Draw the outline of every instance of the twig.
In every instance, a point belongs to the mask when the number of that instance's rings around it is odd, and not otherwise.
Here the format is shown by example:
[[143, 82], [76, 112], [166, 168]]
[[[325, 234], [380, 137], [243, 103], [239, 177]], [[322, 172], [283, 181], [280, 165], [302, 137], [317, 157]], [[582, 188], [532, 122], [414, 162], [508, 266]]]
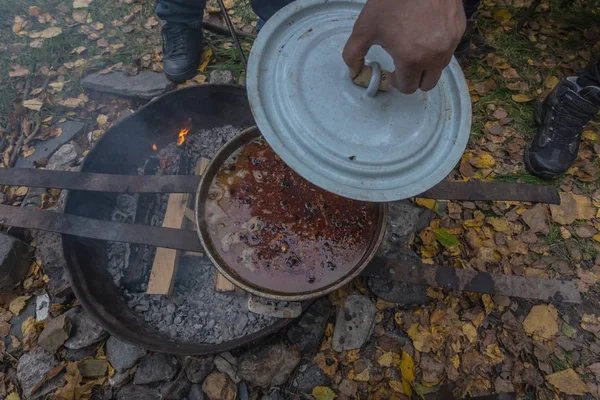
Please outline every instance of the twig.
[[[209, 22], [203, 21], [202, 24], [203, 27], [214, 32], [230, 35], [230, 31], [229, 30], [226, 26]], [[251, 33], [244, 32], [236, 29], [235, 31], [236, 35], [243, 37], [254, 39], [256, 38], [256, 35]]]
[[25, 139], [25, 136], [22, 132], [11, 154], [8, 167], [13, 167], [16, 162], [16, 161], [21, 150]]

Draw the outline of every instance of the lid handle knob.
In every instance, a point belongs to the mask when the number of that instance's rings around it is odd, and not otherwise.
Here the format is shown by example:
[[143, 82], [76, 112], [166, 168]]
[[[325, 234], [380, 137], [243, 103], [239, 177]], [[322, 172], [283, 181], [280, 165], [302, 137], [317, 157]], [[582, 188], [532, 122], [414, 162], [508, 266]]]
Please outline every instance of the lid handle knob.
[[378, 91], [389, 91], [391, 86], [391, 72], [382, 69], [379, 63], [372, 61], [366, 61], [360, 73], [353, 79], [353, 83], [367, 88], [366, 93], [367, 97], [374, 97]]

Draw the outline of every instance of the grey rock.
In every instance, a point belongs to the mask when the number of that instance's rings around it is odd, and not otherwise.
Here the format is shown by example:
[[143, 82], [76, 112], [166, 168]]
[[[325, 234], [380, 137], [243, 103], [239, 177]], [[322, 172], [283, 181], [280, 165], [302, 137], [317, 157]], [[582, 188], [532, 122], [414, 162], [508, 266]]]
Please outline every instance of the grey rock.
[[193, 358], [185, 371], [187, 377], [192, 383], [201, 384], [206, 378], [209, 374], [214, 369], [213, 356], [207, 356], [209, 357]]
[[214, 359], [214, 363], [218, 371], [227, 374], [233, 382], [237, 384], [241, 381], [241, 377], [237, 373], [231, 364], [224, 358], [218, 355]]
[[36, 321], [43, 321], [47, 319], [49, 315], [50, 303], [50, 299], [48, 293], [43, 293], [43, 294], [36, 296]]
[[146, 355], [147, 351], [136, 346], [120, 341], [114, 337], [110, 337], [106, 344], [107, 355], [112, 367], [118, 372], [122, 372], [127, 370], [134, 366], [139, 359]]
[[122, 387], [124, 385], [129, 382], [131, 378], [131, 374], [127, 371], [125, 372], [117, 373], [112, 377], [108, 379], [109, 384], [111, 387], [118, 388]]
[[50, 157], [47, 168], [51, 170], [59, 170], [69, 166], [73, 165], [80, 155], [79, 146], [72, 143], [67, 143], [62, 146]]
[[330, 302], [327, 298], [323, 297], [318, 299], [309, 307], [296, 324], [289, 328], [287, 335], [288, 339], [293, 343], [297, 345], [305, 357], [310, 357], [317, 353], [325, 330], [326, 325], [332, 313], [333, 308]]
[[[26, 398], [30, 398], [33, 390], [44, 378], [45, 374], [49, 372], [53, 368], [59, 364], [55, 357], [47, 352], [43, 348], [39, 347], [34, 350], [23, 355], [19, 360], [17, 367], [17, 378], [21, 386], [23, 393]], [[40, 392], [36, 392], [36, 396], [38, 396]]]
[[72, 322], [72, 329], [70, 338], [64, 343], [64, 346], [69, 349], [81, 349], [92, 345], [99, 342], [107, 337], [107, 332], [84, 310], [80, 307], [79, 307], [68, 310], [66, 314], [69, 316]]
[[312, 393], [313, 388], [317, 386], [329, 386], [331, 383], [331, 381], [327, 375], [322, 371], [320, 367], [316, 365], [311, 363], [312, 364], [304, 365], [300, 366], [299, 370], [300, 370], [295, 380], [294, 385], [299, 392], [308, 394]]
[[173, 382], [170, 382], [163, 386], [161, 398], [164, 400], [180, 400], [189, 393], [192, 384], [189, 381], [185, 376], [185, 373]]
[[24, 242], [5, 233], [0, 233], [0, 293], [13, 293], [14, 286], [23, 279], [29, 270], [33, 255], [33, 251], [29, 245]]
[[85, 358], [93, 356], [98, 352], [99, 344], [93, 344], [93, 345], [79, 349], [67, 349], [64, 355], [65, 361], [78, 361]]
[[266, 395], [259, 398], [259, 400], [287, 400], [286, 398], [279, 388], [272, 388]]
[[361, 348], [367, 341], [373, 329], [377, 312], [377, 308], [367, 296], [359, 295], [349, 295], [346, 300], [343, 308], [338, 310], [332, 343], [334, 351], [340, 352], [346, 350], [351, 350]]
[[96, 378], [106, 376], [108, 371], [108, 361], [105, 360], [90, 359], [79, 362], [79, 370], [81, 374], [84, 378]]
[[62, 251], [61, 235], [56, 233], [40, 231], [34, 231], [33, 235], [36, 242], [36, 255], [43, 260], [43, 271], [50, 279], [47, 285], [47, 289], [53, 303], [58, 303], [62, 304], [71, 293], [70, 283], [66, 274], [66, 263]]
[[286, 382], [290, 375], [299, 363], [301, 358], [301, 352], [295, 347], [288, 347], [282, 341], [272, 344], [254, 347], [240, 357], [238, 373], [243, 379], [256, 386], [263, 387], [279, 386]]
[[71, 320], [67, 314], [63, 314], [50, 320], [38, 338], [38, 345], [45, 349], [48, 352], [52, 354], [56, 353], [69, 337], [72, 327]]
[[202, 390], [202, 385], [198, 384], [192, 384], [189, 392], [187, 396], [189, 400], [204, 400], [204, 394]]
[[232, 72], [227, 70], [215, 70], [210, 72], [209, 79], [209, 83], [212, 84], [233, 84], [234, 82], [234, 77]]
[[387, 253], [392, 252], [404, 245], [408, 244], [409, 239], [411, 234], [417, 232], [417, 226], [419, 222], [420, 208], [407, 201], [401, 201], [399, 202], [393, 202], [388, 204], [388, 223], [386, 229], [386, 233], [382, 242], [379, 252]]
[[171, 84], [163, 74], [149, 71], [142, 71], [136, 75], [131, 76], [121, 72], [113, 72], [103, 75], [99, 73], [92, 74], [87, 76], [81, 80], [81, 85], [86, 89], [123, 96], [140, 98], [149, 100], [165, 92]]
[[156, 390], [147, 387], [134, 385], [130, 384], [131, 385], [124, 386], [119, 392], [116, 397], [117, 400], [160, 400], [160, 396]]
[[203, 391], [208, 397], [211, 400], [235, 400], [237, 396], [237, 386], [229, 379], [227, 375], [220, 372], [211, 372], [202, 385]]
[[148, 384], [156, 382], [167, 382], [173, 379], [178, 369], [178, 363], [175, 357], [161, 353], [155, 353], [151, 355], [143, 358], [134, 376], [134, 384], [138, 385], [141, 384]]
[[38, 141], [34, 143], [35, 153], [31, 156], [27, 158], [20, 157], [17, 161], [15, 165], [18, 168], [35, 168], [34, 163], [42, 159], [49, 159], [54, 152], [63, 145], [69, 142], [69, 141], [78, 139], [86, 130], [86, 124], [78, 121], [67, 121], [55, 125], [56, 128], [61, 128], [62, 132], [60, 136], [55, 138], [50, 138], [43, 141]]

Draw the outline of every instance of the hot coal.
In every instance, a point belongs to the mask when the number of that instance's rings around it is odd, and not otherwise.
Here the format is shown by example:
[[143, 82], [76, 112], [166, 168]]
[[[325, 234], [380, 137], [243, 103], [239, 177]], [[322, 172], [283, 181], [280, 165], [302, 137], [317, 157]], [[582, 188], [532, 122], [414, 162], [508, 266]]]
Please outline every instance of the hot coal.
[[[121, 288], [123, 296], [129, 305], [142, 319], [162, 333], [175, 340], [196, 343], [218, 344], [256, 332], [275, 323], [277, 319], [252, 313], [247, 310], [247, 297], [215, 292], [216, 269], [206, 255], [185, 255], [180, 258], [173, 294], [168, 296], [148, 295], [145, 292], [156, 249], [152, 247], [112, 242], [107, 244], [108, 270], [116, 284]], [[175, 142], [160, 150], [137, 170], [139, 174], [173, 174], [193, 171], [200, 157], [210, 158], [230, 139], [241, 132], [243, 128], [225, 126], [188, 134], [183, 147], [178, 147]], [[116, 206], [111, 217], [113, 221], [161, 226], [168, 202], [168, 194], [123, 194], [118, 196]]]

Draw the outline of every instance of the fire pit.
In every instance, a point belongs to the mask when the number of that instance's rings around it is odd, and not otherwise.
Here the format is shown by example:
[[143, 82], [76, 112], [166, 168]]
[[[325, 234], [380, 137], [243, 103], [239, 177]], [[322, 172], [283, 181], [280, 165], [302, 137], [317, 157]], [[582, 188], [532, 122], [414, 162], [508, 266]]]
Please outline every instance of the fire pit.
[[[184, 255], [180, 260], [180, 277], [173, 296], [148, 295], [144, 293], [146, 274], [123, 280], [119, 277], [120, 269], [126, 261], [137, 262], [146, 269], [154, 257], [155, 247], [108, 242], [63, 235], [63, 248], [74, 292], [85, 308], [113, 335], [123, 340], [153, 350], [184, 354], [202, 354], [215, 353], [246, 344], [280, 329], [291, 320], [270, 318], [258, 315], [250, 316], [250, 321], [240, 321], [234, 312], [247, 313], [241, 306], [245, 298], [224, 294], [211, 295], [207, 293], [191, 295], [189, 291], [197, 291], [199, 285], [208, 290], [214, 290], [215, 270], [206, 256]], [[151, 103], [107, 132], [87, 157], [82, 167], [85, 172], [135, 175], [157, 151], [177, 141], [179, 130], [192, 120], [188, 139], [195, 150], [186, 153], [210, 157], [232, 136], [246, 127], [254, 125], [244, 89], [232, 86], [198, 86], [172, 92]], [[97, 219], [136, 223], [157, 223], [161, 219], [160, 210], [164, 213], [166, 194], [124, 194], [71, 191], [66, 202], [65, 213]], [[193, 333], [214, 330], [216, 324], [254, 324], [254, 329], [238, 329], [233, 332], [251, 332], [241, 337], [206, 336], [204, 341]], [[222, 310], [214, 316], [200, 302], [214, 301], [210, 305], [228, 309], [229, 315]], [[182, 323], [182, 314], [187, 314], [191, 317]], [[214, 320], [228, 316], [232, 321]], [[160, 320], [171, 322], [160, 326]], [[232, 128], [214, 129], [228, 125]], [[174, 322], [167, 319], [169, 312]], [[214, 137], [205, 136], [213, 131]], [[147, 213], [154, 206], [155, 212]]]

